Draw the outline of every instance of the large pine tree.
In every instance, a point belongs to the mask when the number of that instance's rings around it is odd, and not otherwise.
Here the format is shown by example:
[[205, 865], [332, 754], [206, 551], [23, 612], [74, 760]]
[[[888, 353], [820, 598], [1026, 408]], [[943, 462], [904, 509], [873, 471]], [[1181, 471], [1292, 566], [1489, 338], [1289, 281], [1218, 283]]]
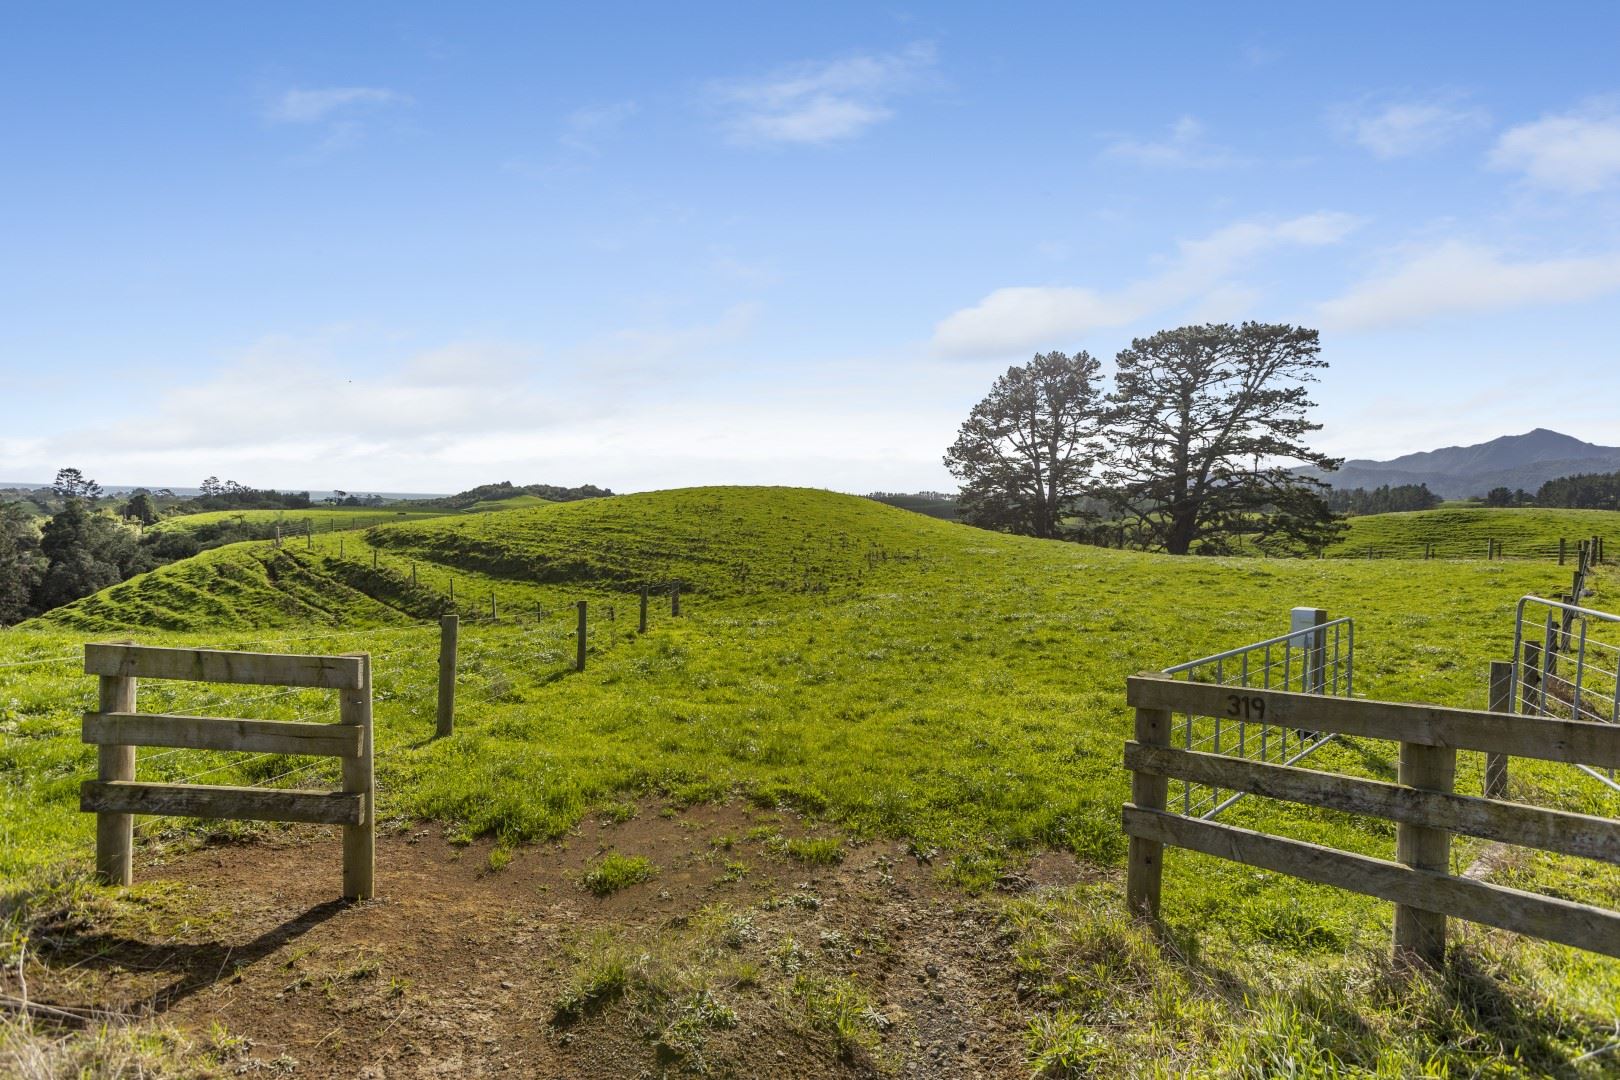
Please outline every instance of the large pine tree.
[[1082, 350], [1071, 357], [1058, 351], [1036, 355], [1029, 364], [1011, 367], [973, 409], [943, 461], [962, 484], [958, 502], [963, 520], [979, 526], [1047, 538], [1057, 537], [1088, 484], [1098, 452], [1097, 440], [1102, 422], [1102, 395], [1098, 382], [1099, 362]]
[[1319, 493], [1326, 485], [1293, 472], [1291, 462], [1332, 471], [1340, 462], [1312, 450], [1302, 439], [1321, 426], [1308, 420], [1307, 383], [1324, 367], [1316, 330], [1287, 325], [1248, 322], [1180, 327], [1136, 340], [1117, 356], [1111, 444], [1104, 477], [1118, 512], [1135, 521], [1135, 534], [1147, 545], [1174, 554], [1227, 551], [1238, 535], [1251, 534], [1262, 544], [1315, 546], [1339, 528]]

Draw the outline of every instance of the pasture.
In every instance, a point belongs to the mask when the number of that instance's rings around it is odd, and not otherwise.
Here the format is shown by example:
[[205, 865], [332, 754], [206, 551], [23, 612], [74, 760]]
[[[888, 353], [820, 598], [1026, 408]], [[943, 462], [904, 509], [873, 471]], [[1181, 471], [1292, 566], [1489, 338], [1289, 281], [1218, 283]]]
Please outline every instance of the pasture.
[[[1124, 677], [1279, 633], [1296, 604], [1356, 618], [1358, 694], [1483, 708], [1489, 662], [1508, 658], [1516, 598], [1568, 584], [1551, 562], [1181, 559], [989, 534], [858, 499], [795, 489], [712, 487], [393, 523], [282, 547], [236, 544], [157, 570], [0, 636], [0, 865], [14, 941], [4, 963], [34, 963], [33, 984], [113, 999], [135, 976], [70, 976], [44, 946], [18, 952], [42, 912], [69, 908], [150, 944], [224, 934], [227, 901], [253, 905], [255, 861], [321, 888], [299, 829], [159, 822], [142, 830], [134, 890], [123, 900], [52, 882], [87, 863], [92, 820], [77, 811], [78, 783], [95, 769], [77, 728], [95, 690], [73, 661], [81, 642], [99, 637], [268, 651], [371, 652], [375, 670], [381, 895], [419, 911], [425, 882], [438, 874], [469, 925], [540, 935], [548, 945], [532, 971], [502, 975], [536, 1000], [554, 1035], [524, 1051], [593, 1076], [657, 1066], [673, 1072], [743, 1071], [755, 1037], [803, 1075], [902, 1073], [958, 1012], [990, 1017], [930, 1060], [943, 1074], [1292, 1075], [1602, 1075], [1614, 1061], [1590, 1057], [1620, 1020], [1620, 963], [1471, 926], [1455, 969], [1433, 980], [1401, 977], [1387, 966], [1388, 904], [1184, 852], [1167, 860], [1168, 952], [1123, 916]], [[378, 969], [356, 981], [334, 968], [319, 975], [359, 989], [415, 980], [365, 1013], [439, 1048], [428, 1018], [471, 1010], [467, 995], [423, 972], [470, 961], [449, 953], [391, 972], [387, 924], [360, 907], [318, 931], [324, 949]], [[340, 995], [251, 999], [279, 976], [248, 966], [239, 989], [211, 983], [208, 999], [260, 1042], [272, 1037], [255, 1008], [298, 1019], [279, 1047], [330, 1076], [346, 1060], [321, 1033], [344, 1022]], [[141, 759], [141, 779], [322, 787], [331, 765], [277, 756], [190, 752]], [[1251, 798], [1228, 820], [1387, 859], [1394, 829], [1341, 814]], [[309, 716], [318, 694], [221, 696], [145, 683], [142, 709], [286, 719]], [[1541, 855], [1504, 866], [1506, 880], [1620, 906], [1620, 875]], [[1615, 816], [1620, 804], [1565, 768], [1515, 765], [1514, 790], [1527, 801]], [[453, 588], [463, 620], [456, 733], [433, 739], [437, 629]], [[1322, 750], [1317, 766], [1378, 778], [1392, 773], [1390, 746], [1348, 739]], [[590, 663], [572, 673], [573, 602], [589, 602]], [[1479, 790], [1480, 755], [1463, 753], [1457, 789]], [[655, 589], [648, 634], [634, 632], [640, 586]], [[189, 1054], [223, 1063], [231, 1055], [192, 1031]], [[577, 927], [523, 923], [561, 903]], [[1594, 604], [1615, 606], [1614, 572], [1602, 571]], [[349, 1030], [338, 1041], [381, 1055], [381, 1045]], [[589, 1047], [606, 1048], [598, 1073], [581, 1064]], [[671, 615], [666, 589], [682, 588], [682, 615]], [[1483, 846], [1457, 841], [1464, 864]]]
[[1556, 559], [1560, 538], [1567, 539], [1570, 558], [1580, 540], [1600, 535], [1608, 546], [1620, 541], [1620, 511], [1522, 508], [1489, 508], [1473, 506], [1350, 517], [1346, 534], [1325, 552], [1329, 558], [1369, 557], [1422, 559], [1428, 543], [1437, 558], [1484, 559], [1488, 540], [1497, 542], [1501, 558]]
[[168, 517], [150, 527], [155, 531], [193, 531], [208, 526], [223, 524], [244, 524], [273, 527], [279, 523], [287, 536], [302, 535], [307, 529], [317, 533], [369, 527], [390, 522], [420, 520], [442, 516], [446, 511], [359, 507], [313, 507], [304, 509], [258, 509], [207, 511]]

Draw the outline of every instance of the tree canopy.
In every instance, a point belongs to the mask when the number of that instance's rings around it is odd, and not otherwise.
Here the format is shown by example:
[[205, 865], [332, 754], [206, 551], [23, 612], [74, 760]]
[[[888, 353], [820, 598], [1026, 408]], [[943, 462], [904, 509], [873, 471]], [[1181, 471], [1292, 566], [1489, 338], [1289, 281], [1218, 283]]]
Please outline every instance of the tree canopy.
[[1579, 474], [1546, 481], [1539, 488], [1534, 498], [1535, 505], [1546, 507], [1609, 509], [1620, 509], [1620, 472], [1598, 474]]
[[1439, 506], [1443, 500], [1423, 483], [1398, 485], [1383, 485], [1374, 489], [1361, 488], [1332, 490], [1324, 495], [1330, 509], [1353, 516], [1384, 513], [1428, 510]]
[[[1324, 366], [1316, 331], [1291, 325], [1248, 323], [1187, 326], [1136, 339], [1117, 355], [1113, 393], [1102, 396], [1099, 363], [1086, 352], [1037, 354], [1029, 364], [1010, 368], [971, 412], [944, 462], [962, 484], [959, 500], [963, 519], [977, 525], [1043, 537], [1133, 538], [1138, 545], [1178, 554], [1227, 552], [1246, 536], [1263, 550], [1296, 552], [1317, 547], [1342, 528], [1322, 496], [1328, 486], [1295, 470], [1301, 464], [1332, 471], [1340, 462], [1313, 450], [1303, 440], [1321, 426], [1310, 421], [1306, 386]], [[1092, 529], [1080, 524], [1099, 515], [1105, 519]]]
[[65, 499], [86, 499], [93, 502], [101, 496], [102, 492], [101, 486], [94, 480], [87, 477], [77, 468], [67, 467], [58, 470], [52, 486], [55, 493]]
[[1106, 487], [1119, 511], [1134, 520], [1139, 538], [1172, 554], [1226, 550], [1234, 536], [1253, 533], [1261, 544], [1318, 543], [1334, 529], [1334, 519], [1319, 494], [1327, 485], [1294, 472], [1288, 462], [1299, 462], [1332, 471], [1340, 462], [1312, 450], [1301, 440], [1321, 425], [1309, 421], [1306, 384], [1323, 368], [1317, 331], [1289, 325], [1248, 322], [1180, 327], [1135, 340], [1118, 354], [1111, 445], [1105, 471]]
[[988, 395], [974, 407], [943, 461], [962, 484], [958, 502], [962, 518], [970, 523], [1046, 538], [1058, 537], [1069, 513], [1090, 482], [1097, 455], [1103, 417], [1098, 361], [1084, 350], [1071, 356], [1057, 351], [1036, 355], [1029, 364], [1012, 367], [995, 381]]
[[45, 561], [39, 552], [39, 536], [30, 517], [18, 503], [0, 503], [0, 626], [10, 625], [32, 614], [31, 597], [44, 575]]

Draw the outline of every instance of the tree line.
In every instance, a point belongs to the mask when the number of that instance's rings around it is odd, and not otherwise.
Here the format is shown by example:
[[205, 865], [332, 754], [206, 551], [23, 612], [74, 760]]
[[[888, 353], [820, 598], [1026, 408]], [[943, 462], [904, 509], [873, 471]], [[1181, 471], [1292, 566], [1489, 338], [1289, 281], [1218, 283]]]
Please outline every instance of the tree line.
[[269, 538], [277, 523], [226, 519], [183, 531], [136, 531], [130, 525], [152, 526], [166, 513], [229, 509], [301, 509], [312, 505], [307, 492], [283, 493], [208, 478], [199, 497], [182, 499], [169, 489], [135, 489], [124, 502], [97, 507], [107, 498], [101, 485], [77, 468], [61, 468], [46, 497], [30, 497], [29, 503], [54, 511], [40, 528], [22, 502], [0, 502], [0, 625], [8, 625], [112, 586], [133, 576], [228, 543]]
[[1599, 474], [1582, 474], [1546, 481], [1539, 487], [1535, 497], [1535, 505], [1548, 507], [1620, 510], [1620, 472]]
[[[133, 576], [225, 544], [272, 538], [280, 524], [274, 519], [251, 521], [238, 515], [180, 530], [136, 530], [133, 525], [150, 526], [168, 514], [257, 509], [301, 510], [313, 507], [309, 493], [259, 489], [211, 476], [202, 482], [200, 495], [182, 499], [169, 489], [136, 489], [121, 503], [109, 500], [101, 485], [76, 468], [63, 468], [50, 488], [29, 493], [26, 502], [50, 514], [41, 528], [22, 501], [0, 501], [0, 626], [9, 625], [114, 585]], [[463, 509], [479, 502], [532, 494], [555, 502], [610, 495], [610, 491], [589, 485], [571, 488], [540, 484], [519, 487], [503, 482], [481, 486], [444, 499], [411, 501], [411, 508]], [[385, 505], [381, 497], [337, 491], [324, 500], [327, 505], [364, 508]]]
[[411, 505], [418, 508], [461, 510], [483, 502], [502, 501], [524, 495], [531, 495], [554, 503], [613, 496], [613, 491], [589, 484], [572, 487], [543, 484], [513, 485], [510, 480], [478, 486], [453, 495], [435, 499], [412, 500]]
[[1002, 374], [962, 425], [943, 462], [961, 484], [959, 504], [963, 520], [984, 527], [1041, 537], [1097, 541], [1116, 535], [1140, 547], [1176, 554], [1232, 552], [1246, 541], [1263, 551], [1282, 553], [1315, 550], [1343, 529], [1322, 495], [1328, 485], [1294, 471], [1290, 461], [1332, 472], [1341, 462], [1311, 448], [1304, 439], [1321, 426], [1310, 421], [1307, 386], [1325, 366], [1316, 330], [1291, 325], [1249, 323], [1189, 325], [1135, 340], [1115, 356], [1112, 390], [1104, 384], [1101, 362], [1087, 353], [1047, 352]]
[[1377, 488], [1334, 489], [1325, 493], [1324, 498], [1331, 511], [1349, 516], [1429, 510], [1438, 507], [1444, 500], [1422, 483], [1417, 484], [1383, 485]]

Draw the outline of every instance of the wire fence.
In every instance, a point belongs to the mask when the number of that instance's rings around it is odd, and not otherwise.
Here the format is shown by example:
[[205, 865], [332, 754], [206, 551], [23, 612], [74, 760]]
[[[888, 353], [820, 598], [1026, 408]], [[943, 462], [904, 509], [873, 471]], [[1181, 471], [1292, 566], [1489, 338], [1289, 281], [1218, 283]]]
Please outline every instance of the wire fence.
[[[1166, 668], [1163, 673], [1190, 681], [1239, 688], [1269, 689], [1348, 697], [1354, 694], [1354, 623], [1350, 617], [1329, 620], [1318, 609], [1295, 609], [1295, 628], [1288, 633]], [[1172, 716], [1171, 742], [1183, 749], [1288, 766], [1303, 760], [1331, 740], [1333, 736], [1268, 722], [1262, 700], [1234, 694], [1226, 717], [1208, 717], [1185, 713]], [[1188, 781], [1172, 780], [1167, 806], [1188, 816], [1213, 818], [1243, 798], [1243, 794]]]
[[[1511, 702], [1524, 714], [1620, 725], [1620, 615], [1581, 606], [1576, 596], [1562, 601], [1527, 595], [1518, 602], [1515, 624], [1515, 660]], [[1581, 763], [1575, 767], [1614, 791], [1620, 791], [1620, 782], [1613, 768], [1598, 769]]]
[[[497, 604], [457, 617], [454, 646], [456, 662], [451, 670], [456, 715], [464, 717], [515, 704], [531, 689], [578, 672], [582, 659], [605, 657], [630, 646], [643, 630], [665, 622], [662, 611], [679, 611], [678, 590], [654, 605], [650, 586], [646, 604], [659, 613], [643, 622], [639, 594], [567, 604]], [[366, 628], [295, 627], [232, 639], [212, 634], [207, 642], [184, 641], [190, 635], [164, 636], [166, 646], [297, 654], [366, 654], [371, 657], [374, 766], [428, 745], [434, 738], [445, 628], [436, 621]], [[336, 757], [267, 752], [138, 747], [133, 780], [144, 782], [313, 790], [337, 785], [342, 764]], [[138, 695], [139, 711], [222, 720], [338, 721], [338, 695], [330, 690], [300, 687], [263, 689], [163, 679], [144, 679]], [[44, 720], [53, 730], [98, 707], [95, 678], [80, 675], [85, 654], [81, 650], [0, 661], [0, 720]], [[148, 817], [137, 823], [144, 833], [188, 827], [170, 818]], [[94, 752], [87, 746], [76, 770], [80, 781], [95, 778]], [[386, 787], [387, 772], [379, 771], [379, 790]]]
[[1365, 541], [1358, 540], [1352, 535], [1347, 541], [1320, 553], [1326, 559], [1479, 560], [1524, 560], [1553, 561], [1560, 565], [1573, 565], [1583, 560], [1596, 564], [1606, 562], [1606, 536], [1525, 539], [1518, 535], [1495, 538], [1477, 536], [1463, 537], [1443, 536], [1430, 538], [1404, 537]]

